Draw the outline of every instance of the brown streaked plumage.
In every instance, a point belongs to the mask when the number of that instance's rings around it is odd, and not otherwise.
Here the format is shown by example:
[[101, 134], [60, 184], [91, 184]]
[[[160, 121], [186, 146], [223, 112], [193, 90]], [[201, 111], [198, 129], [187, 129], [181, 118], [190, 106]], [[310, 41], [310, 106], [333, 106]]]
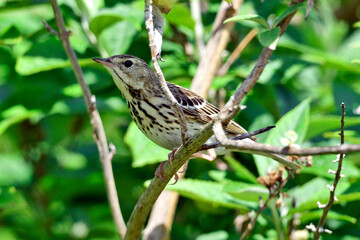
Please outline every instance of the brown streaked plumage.
[[[93, 60], [105, 66], [109, 71], [113, 77], [115, 83], [122, 93], [127, 102], [132, 117], [139, 128], [148, 138], [160, 146], [170, 150], [174, 148], [179, 147], [182, 143], [179, 121], [176, 114], [167, 99], [158, 79], [149, 66], [142, 59], [129, 55], [117, 55], [107, 58], [94, 58]], [[167, 86], [176, 99], [183, 111], [187, 122], [188, 132], [192, 135], [199, 131], [221, 111], [216, 107], [208, 102], [203, 98], [189, 90], [180, 86], [167, 82]], [[225, 130], [228, 135], [233, 136], [246, 133], [247, 131], [234, 121], [230, 121]], [[291, 162], [283, 156], [272, 154], [264, 154], [292, 168], [300, 168], [296, 164]], [[215, 136], [209, 139], [207, 143], [216, 142]], [[249, 139], [245, 139], [241, 141], [254, 141]]]

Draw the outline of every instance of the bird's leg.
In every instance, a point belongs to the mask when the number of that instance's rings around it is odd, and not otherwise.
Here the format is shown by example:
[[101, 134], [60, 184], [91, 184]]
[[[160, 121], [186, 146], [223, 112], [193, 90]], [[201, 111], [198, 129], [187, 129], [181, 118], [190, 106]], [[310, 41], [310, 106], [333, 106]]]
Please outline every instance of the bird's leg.
[[[211, 161], [215, 160], [217, 155], [214, 149], [209, 149], [207, 154], [200, 153], [200, 152], [192, 154], [189, 159], [196, 158], [202, 158], [206, 160]], [[162, 174], [162, 169], [166, 161], [162, 161], [164, 162], [161, 162], [158, 168], [156, 169], [155, 176], [159, 177], [163, 182], [167, 182]], [[176, 146], [168, 155], [168, 161], [172, 164], [173, 159], [174, 161], [174, 155], [178, 149]], [[188, 166], [188, 160], [185, 164], [184, 170], [179, 173], [181, 173], [186, 171]], [[174, 184], [178, 181], [179, 177], [177, 173], [175, 173], [174, 179], [175, 177], [175, 182]]]
[[191, 155], [190, 159], [195, 158], [200, 158], [210, 161], [212, 161], [216, 159], [217, 155], [214, 149], [209, 149], [207, 150], [208, 154], [205, 154], [198, 152]]

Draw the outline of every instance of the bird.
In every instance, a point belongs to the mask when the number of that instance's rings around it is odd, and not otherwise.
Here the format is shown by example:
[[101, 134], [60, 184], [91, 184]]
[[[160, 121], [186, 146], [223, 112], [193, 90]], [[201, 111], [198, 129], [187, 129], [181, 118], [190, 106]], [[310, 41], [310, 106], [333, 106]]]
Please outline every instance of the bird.
[[[115, 55], [107, 58], [93, 58], [94, 61], [103, 65], [110, 72], [117, 87], [118, 87], [126, 101], [132, 117], [139, 129], [152, 141], [163, 148], [171, 150], [178, 148], [182, 144], [182, 140], [180, 124], [177, 114], [173, 108], [171, 103], [167, 98], [159, 80], [147, 63], [138, 57], [130, 55]], [[191, 136], [202, 130], [205, 125], [214, 119], [220, 111], [217, 107], [208, 102], [206, 99], [183, 87], [169, 82], [166, 82], [168, 88], [181, 108], [185, 116], [188, 132]], [[232, 137], [247, 133], [248, 132], [232, 119], [224, 128], [228, 137]], [[300, 166], [281, 155], [268, 153], [263, 154], [293, 169], [300, 169]], [[212, 143], [216, 141], [214, 134], [206, 143]], [[240, 141], [254, 141], [254, 139], [247, 138]], [[214, 156], [210, 156], [207, 160], [212, 160]], [[194, 156], [204, 156], [199, 154]]]

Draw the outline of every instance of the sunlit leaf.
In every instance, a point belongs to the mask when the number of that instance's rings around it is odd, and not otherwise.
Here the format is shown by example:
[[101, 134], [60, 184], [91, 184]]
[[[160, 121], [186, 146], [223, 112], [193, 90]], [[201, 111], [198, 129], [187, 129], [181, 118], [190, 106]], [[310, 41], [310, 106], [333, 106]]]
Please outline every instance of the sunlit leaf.
[[23, 185], [29, 184], [33, 174], [33, 170], [29, 163], [26, 162], [21, 156], [13, 154], [2, 154], [4, 153], [0, 154], [0, 186], [4, 186]]
[[[123, 22], [118, 22], [114, 24], [113, 24], [102, 31], [99, 37], [99, 43], [103, 47], [104, 47], [107, 52], [109, 56], [118, 54], [126, 52], [129, 48], [137, 32], [138, 31], [134, 28], [132, 24], [126, 21], [121, 21]], [[118, 34], [120, 33], [127, 33], [125, 34]]]
[[292, 6], [291, 6], [284, 11], [280, 16], [276, 18], [276, 22], [275, 20], [274, 26], [277, 26], [282, 20], [295, 11], [299, 8], [305, 5], [303, 4], [305, 3], [299, 3], [297, 4], [296, 4]]
[[[229, 233], [223, 230], [221, 230], [217, 231], [208, 233], [204, 233], [200, 235], [195, 239], [197, 240], [225, 240], [229, 239]], [[230, 1], [231, 3], [231, 0], [227, 0], [225, 1]]]
[[[303, 223], [306, 223], [311, 221], [318, 220], [322, 217], [323, 211], [324, 210], [318, 210], [316, 211], [310, 211], [301, 213], [299, 220]], [[329, 212], [326, 219], [332, 219], [344, 221], [354, 224], [357, 222], [357, 219], [348, 215], [344, 214], [340, 214], [336, 212], [332, 211], [329, 211]]]
[[268, 47], [273, 50], [275, 50], [277, 43], [279, 39], [280, 32], [280, 28], [278, 27], [273, 29], [268, 29], [258, 34], [258, 37], [260, 42], [264, 47]]
[[[61, 68], [70, 67], [71, 67], [71, 64], [69, 60], [66, 60], [58, 58], [49, 58], [41, 56], [23, 56], [18, 59], [18, 60], [15, 68], [18, 73], [22, 75], [29, 75], [34, 74], [39, 72], [48, 71]], [[78, 61], [80, 65], [84, 65], [91, 64], [94, 62], [90, 59], [79, 59]]]
[[233, 169], [238, 178], [246, 180], [249, 182], [253, 183], [257, 183], [257, 179], [247, 168], [242, 165], [237, 161], [233, 158], [229, 156], [225, 156], [224, 158], [226, 161]]
[[225, 20], [224, 23], [226, 23], [234, 21], [245, 21], [243, 20], [252, 21], [261, 24], [263, 26], [268, 29], [269, 27], [267, 21], [262, 17], [258, 15], [240, 15], [238, 16], [232, 17]]
[[[301, 144], [304, 138], [308, 128], [309, 116], [309, 111], [310, 100], [306, 99], [297, 106], [282, 117], [276, 124], [276, 128], [270, 131], [265, 143], [277, 146], [282, 146], [280, 139], [286, 136], [287, 131], [295, 131], [298, 135], [298, 137], [294, 144]], [[265, 156], [254, 155], [255, 161], [260, 175], [265, 175], [269, 168], [273, 168], [278, 164], [274, 160], [264, 157]]]
[[41, 111], [35, 110], [28, 110], [21, 105], [17, 105], [8, 109], [1, 114], [2, 118], [4, 119], [0, 121], [0, 135], [2, 135], [6, 130], [8, 128], [12, 125], [20, 122], [26, 119], [38, 119], [43, 115]]
[[138, 128], [134, 122], [132, 122], [129, 127], [125, 136], [125, 141], [129, 146], [133, 155], [133, 160], [132, 167], [141, 167], [150, 164], [156, 163], [167, 160], [170, 151], [160, 147], [147, 138]]
[[257, 203], [237, 199], [233, 197], [228, 193], [224, 192], [223, 188], [223, 184], [214, 182], [200, 180], [190, 179], [184, 179], [179, 181], [174, 185], [167, 185], [166, 189], [174, 191], [185, 197], [198, 201], [204, 202], [210, 204], [215, 208], [220, 207], [224, 207], [236, 209], [246, 210], [250, 207], [256, 207]]
[[[309, 131], [307, 131], [305, 139], [307, 140], [317, 136], [327, 131], [339, 129], [337, 130], [340, 130], [340, 122], [341, 116], [327, 115], [318, 115], [316, 116], [311, 116], [309, 120]], [[348, 127], [360, 125], [360, 119], [359, 117], [355, 117], [347, 116], [346, 119], [346, 127]]]
[[242, 200], [258, 203], [260, 196], [263, 200], [267, 199], [269, 195], [269, 191], [263, 186], [259, 184], [249, 184], [241, 182], [226, 182], [224, 186], [224, 191], [228, 193], [237, 199]]

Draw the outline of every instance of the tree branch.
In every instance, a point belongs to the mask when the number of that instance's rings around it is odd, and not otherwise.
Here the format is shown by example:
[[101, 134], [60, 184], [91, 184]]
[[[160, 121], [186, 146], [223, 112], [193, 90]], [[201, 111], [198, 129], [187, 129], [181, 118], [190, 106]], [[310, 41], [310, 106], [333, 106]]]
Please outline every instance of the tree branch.
[[[174, 156], [174, 159], [171, 164], [167, 161], [163, 166], [162, 170], [163, 176], [166, 181], [166, 183], [161, 180], [157, 177], [153, 178], [150, 184], [138, 201], [132, 213], [128, 222], [128, 230], [126, 234], [125, 239], [129, 240], [138, 239], [146, 219], [153, 205], [158, 197], [165, 187], [170, 178], [174, 175], [193, 153], [197, 151], [207, 140], [207, 139], [213, 135], [212, 128], [214, 121], [212, 121], [203, 128], [203, 130], [196, 134], [189, 140], [182, 145], [176, 152]], [[226, 108], [221, 112], [218, 118], [225, 122], [230, 120], [237, 112], [240, 107], [237, 106], [256, 82], [272, 53], [272, 50], [265, 48], [259, 58], [257, 63], [251, 73], [243, 83], [239, 89], [236, 97], [233, 96], [228, 103]], [[295, 11], [284, 19], [280, 24], [283, 33], [285, 30], [291, 19], [295, 15], [296, 11]], [[299, 1], [292, 0], [292, 4], [298, 3]], [[228, 118], [227, 114], [231, 115]], [[302, 3], [304, 0], [300, 0]]]
[[274, 146], [267, 144], [263, 144], [255, 142], [249, 142], [249, 143], [242, 141], [227, 139], [226, 136], [221, 136], [220, 133], [217, 137], [222, 147], [223, 145], [226, 149], [242, 151], [243, 152], [248, 152], [252, 151], [262, 153], [272, 153], [284, 155], [292, 155], [301, 156], [314, 155], [337, 154], [344, 154], [358, 152], [360, 151], [360, 144], [351, 144], [347, 145], [343, 144], [339, 146], [320, 147], [304, 148], [303, 149], [289, 146], [286, 147]]
[[[69, 41], [69, 32], [66, 30], [63, 18], [59, 7], [56, 0], [51, 0], [51, 2], [59, 32], [58, 33], [54, 30], [50, 30], [51, 34], [56, 34], [60, 39], [68, 57], [69, 58], [77, 80], [81, 87], [86, 106], [88, 111], [93, 129], [94, 138], [98, 149], [104, 175], [105, 183], [107, 192], [107, 196], [109, 201], [112, 214], [117, 228], [121, 237], [125, 236], [126, 226], [121, 211], [120, 207], [112, 169], [111, 160], [115, 152], [115, 148], [112, 144], [108, 145], [103, 125], [98, 111], [96, 105], [95, 96], [92, 95], [88, 86], [85, 81], [82, 70], [79, 64], [75, 53]], [[44, 25], [48, 30], [51, 29], [49, 25], [45, 23]]]

